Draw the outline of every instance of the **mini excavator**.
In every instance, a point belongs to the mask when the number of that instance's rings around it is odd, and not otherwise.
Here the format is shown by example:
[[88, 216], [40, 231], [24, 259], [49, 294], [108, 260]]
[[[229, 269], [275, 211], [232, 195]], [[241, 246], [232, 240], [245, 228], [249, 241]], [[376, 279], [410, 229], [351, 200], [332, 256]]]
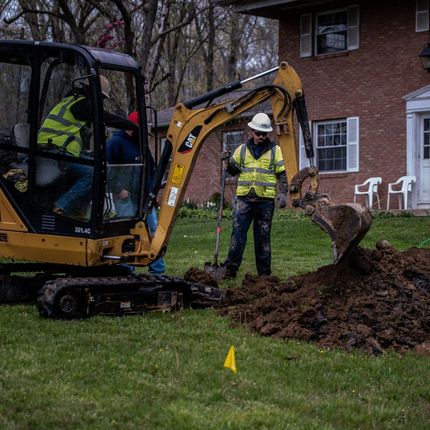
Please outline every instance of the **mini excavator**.
[[[266, 100], [271, 99], [277, 139], [282, 150], [289, 178], [292, 204], [302, 210], [331, 237], [335, 264], [347, 257], [371, 227], [371, 215], [367, 209], [357, 204], [336, 205], [328, 195], [319, 193], [319, 181], [301, 82], [293, 68], [286, 63], [248, 79], [240, 80], [176, 106], [156, 169], [152, 186], [148, 187], [148, 131], [143, 79], [139, 65], [130, 56], [97, 48], [44, 42], [16, 41], [0, 41], [0, 214], [0, 302], [17, 301], [32, 293], [37, 294], [37, 306], [42, 317], [73, 318], [97, 314], [118, 315], [194, 307], [217, 306], [223, 299], [222, 290], [186, 281], [176, 277], [132, 272], [132, 266], [146, 266], [164, 254], [199, 151], [207, 136], [218, 127]], [[69, 93], [85, 88], [91, 105], [91, 118], [80, 131], [82, 152], [77, 157], [66, 150], [52, 151], [48, 142], [42, 145], [38, 136], [41, 125], [53, 107]], [[109, 164], [106, 159], [106, 142], [112, 130], [105, 124], [106, 111], [125, 117], [132, 110], [138, 110], [140, 157], [134, 164], [120, 165]], [[63, 167], [72, 164], [83, 167], [92, 180], [86, 202], [77, 213], [53, 213], [55, 202], [77, 182]], [[137, 211], [127, 216], [117, 216], [113, 199], [114, 184], [120, 177], [135, 178], [138, 186], [131, 191], [137, 203]], [[293, 120], [294, 110], [301, 128], [309, 167], [299, 171]], [[164, 182], [165, 186], [162, 196], [157, 230], [151, 235], [146, 219]], [[234, 92], [248, 82], [275, 72], [274, 83], [257, 87], [238, 97]], [[105, 98], [99, 75], [109, 79], [111, 96]], [[230, 93], [232, 97], [221, 102], [215, 99]], [[310, 188], [302, 194], [304, 181]]]

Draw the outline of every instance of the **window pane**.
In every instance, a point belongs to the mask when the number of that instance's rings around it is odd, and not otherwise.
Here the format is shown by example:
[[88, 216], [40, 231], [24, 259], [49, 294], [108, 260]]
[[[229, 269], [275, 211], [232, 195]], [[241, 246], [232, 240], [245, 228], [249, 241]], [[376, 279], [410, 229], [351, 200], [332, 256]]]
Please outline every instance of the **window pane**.
[[[18, 169], [27, 157], [26, 152], [20, 152], [20, 149], [29, 147], [29, 124], [27, 123], [28, 101], [29, 94], [31, 73], [30, 60], [26, 58], [26, 54], [17, 49], [14, 60], [23, 64], [17, 64], [0, 62], [0, 144], [15, 145], [16, 150], [5, 149], [0, 147], [0, 164], [1, 174], [4, 174], [14, 167]], [[26, 175], [27, 169], [27, 165], [21, 167], [25, 169], [24, 176]], [[8, 180], [13, 180], [9, 175]], [[7, 61], [7, 54], [4, 59]]]
[[[108, 166], [107, 179], [107, 192], [104, 209], [104, 219], [132, 218], [136, 216], [139, 203], [141, 185], [142, 165], [140, 162], [135, 164], [117, 164]], [[122, 196], [121, 193], [123, 190], [127, 190], [127, 196]]]
[[89, 106], [88, 98], [89, 94], [89, 82], [87, 78], [81, 78], [90, 72], [81, 65], [81, 60], [75, 53], [63, 59], [60, 55], [47, 58], [42, 65], [41, 87], [40, 96], [41, 108], [39, 114], [41, 121], [38, 137], [38, 145], [40, 149], [49, 151], [53, 148], [61, 148], [68, 138], [69, 142], [63, 149], [70, 155], [78, 158], [82, 155], [86, 158], [90, 157], [93, 145], [91, 142], [93, 134], [92, 125], [92, 114], [90, 109], [83, 109], [82, 105]]
[[[89, 80], [85, 76], [89, 73], [80, 56], [72, 52], [65, 54], [59, 51], [45, 59], [41, 66], [40, 97], [40, 107], [39, 115], [41, 122], [37, 138], [38, 149], [46, 154], [36, 158], [35, 169], [35, 186], [34, 199], [35, 203], [47, 209], [79, 221], [88, 221], [91, 213], [93, 176], [93, 166], [81, 163], [79, 159], [92, 160], [94, 147], [93, 138], [93, 113], [91, 108], [90, 97]], [[77, 160], [59, 161], [52, 158], [52, 154], [61, 154]]]
[[430, 157], [430, 118], [425, 118], [423, 122], [424, 127], [423, 142], [423, 158], [425, 159], [429, 159]]
[[325, 122], [316, 126], [317, 134], [316, 138], [317, 144], [317, 162], [318, 168], [322, 171], [345, 171], [347, 164], [346, 125], [346, 121], [334, 121], [332, 122]]
[[34, 192], [34, 199], [37, 204], [49, 210], [55, 209], [57, 213], [61, 213], [65, 216], [80, 221], [88, 221], [91, 215], [93, 171], [93, 166], [85, 165], [79, 163], [58, 161], [51, 158], [41, 156], [36, 158], [36, 186]]
[[[142, 164], [144, 160], [137, 131], [127, 129], [123, 130], [116, 129], [119, 124], [114, 121], [109, 121], [107, 113], [113, 114], [122, 119], [126, 119], [132, 112], [136, 112], [137, 106], [136, 82], [133, 74], [120, 71], [104, 69], [100, 71], [105, 87], [102, 86], [103, 102], [103, 109], [105, 113], [105, 126], [108, 137], [106, 143], [106, 158], [108, 165], [108, 171], [104, 210], [104, 220], [135, 217], [140, 203], [143, 186], [141, 186]], [[150, 163], [147, 168], [151, 168]]]
[[343, 11], [327, 14], [317, 16], [317, 54], [342, 51], [347, 50], [347, 10]]
[[237, 131], [233, 131], [225, 132], [223, 134], [223, 140], [225, 149], [230, 151], [233, 152], [239, 145], [243, 143], [243, 133], [242, 129]]

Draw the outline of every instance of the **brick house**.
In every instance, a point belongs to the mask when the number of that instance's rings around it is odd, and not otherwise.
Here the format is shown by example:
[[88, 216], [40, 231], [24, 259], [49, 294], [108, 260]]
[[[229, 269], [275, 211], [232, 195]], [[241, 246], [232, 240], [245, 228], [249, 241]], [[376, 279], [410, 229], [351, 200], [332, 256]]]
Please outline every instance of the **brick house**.
[[[296, 69], [303, 83], [316, 151], [316, 162], [321, 172], [321, 188], [339, 202], [353, 201], [354, 186], [370, 177], [381, 176], [383, 181], [379, 188], [382, 208], [386, 207], [387, 185], [403, 175], [415, 175], [417, 180], [413, 189], [412, 204], [414, 208], [430, 209], [430, 69], [425, 69], [421, 63], [420, 55], [429, 41], [429, 0], [352, 0], [348, 1], [302, 0], [283, 0], [249, 1], [224, 1], [223, 4], [234, 5], [237, 12], [272, 18], [279, 21], [279, 60], [286, 60]], [[397, 208], [397, 199], [394, 199], [391, 208]], [[301, 158], [300, 165], [304, 165], [305, 160]]]

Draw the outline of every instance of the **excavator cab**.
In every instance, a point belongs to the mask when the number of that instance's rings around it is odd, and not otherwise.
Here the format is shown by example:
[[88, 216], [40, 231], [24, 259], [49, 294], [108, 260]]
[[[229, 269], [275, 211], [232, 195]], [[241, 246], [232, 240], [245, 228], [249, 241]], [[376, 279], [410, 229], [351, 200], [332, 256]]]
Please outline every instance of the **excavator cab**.
[[[143, 80], [138, 64], [128, 56], [99, 49], [43, 42], [1, 41], [0, 46], [0, 190], [0, 230], [9, 230], [11, 240], [14, 231], [19, 230], [37, 234], [47, 234], [88, 239], [127, 235], [137, 219], [142, 219], [142, 203], [145, 199], [144, 193], [147, 170], [145, 163], [148, 158], [148, 147], [143, 89]], [[80, 152], [72, 154], [45, 138], [44, 132], [52, 115], [52, 109], [68, 96], [72, 102], [83, 94], [87, 97], [91, 106], [88, 119], [80, 130]], [[131, 111], [139, 111], [140, 122], [138, 143], [140, 155], [132, 164], [124, 165], [109, 163], [106, 158], [106, 143], [117, 129], [105, 125], [107, 112], [126, 118]], [[131, 211], [121, 215], [115, 213], [114, 194], [118, 180], [129, 177], [134, 179], [127, 185], [135, 203]], [[74, 207], [67, 211], [54, 213], [56, 203], [72, 188], [80, 195]], [[22, 255], [34, 260], [41, 245], [32, 242], [30, 235]], [[100, 82], [100, 74], [106, 78], [109, 86], [110, 96], [103, 94]], [[61, 133], [68, 133], [67, 119], [62, 118]], [[5, 240], [9, 237], [8, 233], [3, 233]], [[0, 252], [4, 258], [8, 252]], [[50, 248], [47, 253], [56, 252]]]

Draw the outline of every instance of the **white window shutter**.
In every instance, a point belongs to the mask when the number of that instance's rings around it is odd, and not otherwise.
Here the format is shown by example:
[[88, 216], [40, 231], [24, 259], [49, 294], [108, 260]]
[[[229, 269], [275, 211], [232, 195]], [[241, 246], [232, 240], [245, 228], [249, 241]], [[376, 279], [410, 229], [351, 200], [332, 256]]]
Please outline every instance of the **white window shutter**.
[[359, 6], [352, 6], [348, 8], [348, 25], [347, 36], [348, 50], [354, 50], [359, 48]]
[[312, 56], [312, 14], [305, 14], [300, 16], [300, 57], [308, 57]]
[[429, 29], [429, 0], [416, 0], [416, 32], [421, 32], [430, 30]]
[[359, 117], [351, 117], [347, 119], [347, 172], [359, 172]]
[[[305, 149], [303, 136], [301, 127], [299, 125], [299, 170], [310, 166], [309, 160], [306, 155], [306, 151]], [[312, 130], [311, 126], [311, 122], [309, 122], [310, 129]]]

